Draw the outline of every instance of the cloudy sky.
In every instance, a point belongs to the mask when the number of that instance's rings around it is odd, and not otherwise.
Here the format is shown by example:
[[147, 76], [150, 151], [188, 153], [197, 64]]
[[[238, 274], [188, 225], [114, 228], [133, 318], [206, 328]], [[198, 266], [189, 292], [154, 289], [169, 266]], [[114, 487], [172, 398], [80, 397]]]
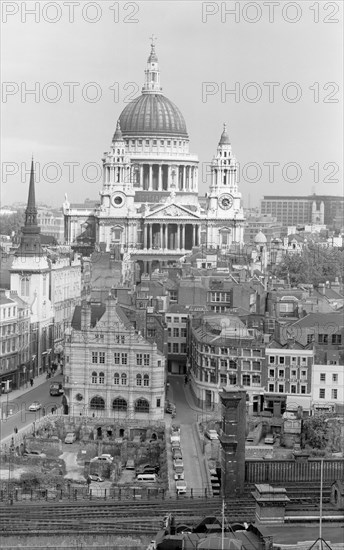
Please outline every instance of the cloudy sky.
[[67, 192], [70, 201], [82, 202], [87, 198], [97, 199], [101, 184], [100, 170], [103, 153], [109, 148], [117, 119], [128, 101], [140, 94], [152, 33], [157, 36], [156, 49], [160, 64], [163, 93], [179, 107], [185, 118], [190, 138], [190, 150], [198, 155], [201, 166], [199, 188], [203, 195], [207, 190], [207, 164], [215, 153], [224, 121], [228, 128], [234, 153], [240, 163], [239, 183], [245, 205], [257, 206], [263, 194], [342, 194], [342, 11], [342, 2], [254, 2], [142, 1], [63, 2], [2, 2], [2, 205], [27, 200], [28, 172], [32, 153], [35, 159], [37, 176], [36, 201], [60, 207]]

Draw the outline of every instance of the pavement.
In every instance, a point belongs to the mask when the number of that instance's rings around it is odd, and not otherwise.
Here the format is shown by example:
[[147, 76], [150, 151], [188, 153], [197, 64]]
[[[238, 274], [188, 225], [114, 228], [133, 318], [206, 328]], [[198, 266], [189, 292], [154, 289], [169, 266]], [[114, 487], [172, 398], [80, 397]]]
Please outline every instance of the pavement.
[[[32, 387], [28, 381], [24, 386], [9, 393], [0, 395], [0, 407], [4, 403], [14, 401], [18, 398], [24, 395], [33, 389], [43, 384], [47, 379], [47, 373], [46, 372], [34, 378], [34, 383]], [[50, 380], [53, 381], [54, 377], [62, 373], [58, 369], [55, 374], [51, 376]]]

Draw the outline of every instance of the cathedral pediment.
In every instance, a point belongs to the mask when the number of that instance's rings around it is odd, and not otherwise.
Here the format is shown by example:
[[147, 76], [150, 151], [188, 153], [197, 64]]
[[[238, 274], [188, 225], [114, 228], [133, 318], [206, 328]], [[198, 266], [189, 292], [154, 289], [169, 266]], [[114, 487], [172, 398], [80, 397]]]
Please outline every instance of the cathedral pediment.
[[159, 219], [163, 218], [167, 219], [173, 218], [196, 219], [200, 219], [201, 217], [200, 213], [196, 212], [193, 212], [185, 207], [178, 204], [171, 203], [167, 205], [162, 205], [152, 211], [146, 213], [144, 217], [147, 219]]

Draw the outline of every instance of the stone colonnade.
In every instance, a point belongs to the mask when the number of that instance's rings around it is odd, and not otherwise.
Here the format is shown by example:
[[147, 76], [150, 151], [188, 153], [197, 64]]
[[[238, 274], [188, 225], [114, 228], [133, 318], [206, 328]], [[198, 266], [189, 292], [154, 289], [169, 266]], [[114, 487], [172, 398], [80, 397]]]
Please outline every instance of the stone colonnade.
[[155, 222], [146, 222], [144, 226], [143, 241], [143, 248], [148, 249], [186, 250], [190, 250], [194, 247], [200, 245], [201, 239], [201, 227], [199, 223], [175, 222], [168, 223], [164, 222]]

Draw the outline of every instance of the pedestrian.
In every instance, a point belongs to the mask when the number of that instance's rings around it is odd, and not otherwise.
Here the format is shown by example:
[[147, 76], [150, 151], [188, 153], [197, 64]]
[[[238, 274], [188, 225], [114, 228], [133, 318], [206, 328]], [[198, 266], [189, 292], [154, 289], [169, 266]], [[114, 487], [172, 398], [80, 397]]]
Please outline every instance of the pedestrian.
[[32, 387], [34, 382], [32, 377], [31, 379], [30, 377], [30, 386]]
[[16, 425], [14, 428], [14, 433], [17, 434], [18, 433], [18, 429]]
[[185, 386], [188, 382], [188, 378], [186, 374], [185, 378], [184, 382], [185, 380]]

